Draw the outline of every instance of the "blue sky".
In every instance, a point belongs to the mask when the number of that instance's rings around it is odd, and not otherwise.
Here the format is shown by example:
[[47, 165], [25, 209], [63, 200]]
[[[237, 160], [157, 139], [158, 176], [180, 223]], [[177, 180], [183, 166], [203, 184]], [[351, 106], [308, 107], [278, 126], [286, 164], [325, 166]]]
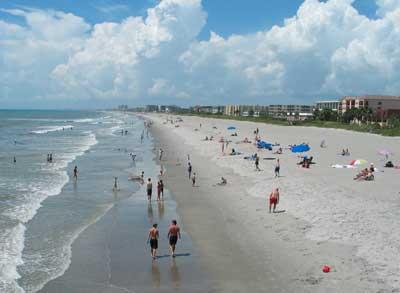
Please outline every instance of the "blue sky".
[[[226, 37], [232, 34], [246, 34], [269, 28], [276, 24], [280, 25], [285, 18], [293, 16], [304, 0], [252, 0], [248, 1], [244, 0], [202, 0], [203, 6], [208, 15], [208, 20], [199, 37], [201, 39], [208, 39], [210, 31], [214, 31], [222, 36]], [[72, 13], [82, 17], [87, 21], [92, 24], [108, 21], [120, 21], [129, 16], [145, 16], [147, 9], [154, 6], [157, 0], [120, 0], [116, 1], [104, 0], [100, 1], [96, 0], [81, 1], [73, 0], [16, 0], [3, 0], [0, 5], [2, 8], [30, 7], [34, 8], [59, 10]], [[353, 5], [362, 13], [370, 17], [375, 17], [376, 5], [374, 0], [356, 0]], [[3, 13], [2, 19], [11, 19], [18, 22], [19, 20]]]
[[150, 103], [202, 104], [245, 103], [306, 103], [323, 98], [336, 98], [346, 94], [396, 94], [400, 89], [398, 72], [400, 68], [400, 55], [391, 45], [400, 39], [396, 12], [400, 7], [398, 0], [229, 0], [116, 0], [77, 1], [73, 0], [3, 0], [0, 4], [0, 76], [0, 108], [21, 107], [107, 107], [119, 103], [134, 105]]

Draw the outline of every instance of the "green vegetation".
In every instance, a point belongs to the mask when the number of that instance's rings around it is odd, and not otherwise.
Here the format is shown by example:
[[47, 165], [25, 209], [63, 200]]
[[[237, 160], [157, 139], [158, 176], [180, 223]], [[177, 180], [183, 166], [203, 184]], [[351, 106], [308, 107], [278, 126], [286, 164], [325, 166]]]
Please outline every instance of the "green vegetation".
[[[279, 119], [264, 115], [259, 117], [229, 116], [221, 114], [201, 113], [180, 113], [178, 114], [189, 116], [209, 117], [210, 118], [257, 122], [285, 126], [290, 126], [294, 125], [296, 126], [315, 127], [328, 128], [343, 129], [352, 131], [373, 133], [385, 136], [400, 136], [400, 119], [395, 117], [388, 118], [387, 126], [381, 127], [379, 123], [372, 122], [372, 112], [368, 109], [352, 109], [341, 116], [336, 112], [329, 110], [316, 111], [312, 120], [288, 122], [286, 119]], [[359, 120], [361, 124], [353, 123], [349, 123], [355, 119]]]

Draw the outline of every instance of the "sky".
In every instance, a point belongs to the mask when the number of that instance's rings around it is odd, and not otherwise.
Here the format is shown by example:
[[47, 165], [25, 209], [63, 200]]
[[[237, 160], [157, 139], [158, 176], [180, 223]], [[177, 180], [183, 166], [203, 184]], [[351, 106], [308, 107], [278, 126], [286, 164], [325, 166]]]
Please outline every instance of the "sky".
[[101, 108], [124, 104], [135, 106], [147, 104], [176, 104], [180, 105], [237, 103], [244, 104], [312, 103], [316, 100], [338, 98], [344, 95], [371, 94], [385, 94], [400, 95], [400, 46], [400, 0], [160, 0], [90, 0], [86, 1], [66, 0], [1, 0], [0, 8], [0, 108]]

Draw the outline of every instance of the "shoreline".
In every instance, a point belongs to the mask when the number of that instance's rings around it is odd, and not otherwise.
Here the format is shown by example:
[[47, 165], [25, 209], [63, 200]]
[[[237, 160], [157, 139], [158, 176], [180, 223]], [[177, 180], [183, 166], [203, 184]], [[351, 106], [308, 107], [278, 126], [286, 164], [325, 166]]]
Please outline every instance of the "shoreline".
[[[312, 241], [309, 236], [315, 234], [313, 225], [290, 211], [280, 214], [268, 215], [266, 199], [249, 195], [249, 187], [255, 189], [260, 183], [239, 170], [232, 165], [229, 157], [216, 157], [208, 154], [210, 146], [203, 146], [199, 139], [205, 132], [189, 133], [199, 122], [203, 123], [203, 127], [221, 123], [211, 119], [194, 117], [188, 122], [181, 123], [180, 128], [176, 129], [162, 123], [166, 115], [147, 115], [146, 118], [153, 120], [153, 129], [154, 135], [166, 149], [169, 162], [166, 184], [172, 191], [179, 207], [178, 212], [182, 212], [182, 218], [195, 246], [199, 249], [204, 267], [211, 271], [215, 277], [215, 282], [220, 285], [220, 291], [225, 292], [238, 287], [222, 288], [227, 280], [241, 280], [236, 284], [252, 292], [266, 292], [255, 288], [271, 288], [273, 292], [326, 292], [363, 292], [390, 291], [392, 287], [375, 274], [370, 263], [360, 256], [358, 246], [347, 244], [317, 235]], [[180, 157], [180, 164], [186, 164], [185, 153], [190, 153], [195, 172], [199, 170], [198, 180], [203, 184], [193, 192], [190, 185], [182, 187], [182, 178], [186, 171], [184, 166], [176, 166], [176, 161]], [[212, 187], [223, 174], [230, 182], [235, 182], [234, 187]], [[233, 254], [220, 256], [217, 252], [224, 252], [226, 241], [232, 244]], [[272, 126], [246, 122], [237, 122], [240, 127], [249, 126], [271, 127]], [[321, 267], [326, 264], [334, 268], [330, 274], [322, 274]], [[218, 227], [218, 231], [202, 231], [208, 225]], [[252, 272], [243, 276], [246, 267], [257, 268]], [[223, 257], [230, 259], [230, 264], [221, 265]], [[232, 272], [232, 267], [243, 267], [239, 273]], [[233, 257], [237, 253], [245, 255], [242, 259]], [[179, 131], [187, 136], [184, 141]], [[209, 249], [215, 250], [215, 256], [211, 253]], [[247, 282], [252, 283], [252, 287], [248, 288]], [[194, 143], [188, 144], [188, 139]], [[299, 173], [297, 169], [290, 170]], [[280, 184], [286, 179], [282, 178]], [[206, 224], [201, 224], [202, 219]]]
[[[184, 242], [178, 244], [177, 257], [173, 259], [168, 256], [168, 246], [165, 237], [171, 218], [177, 218], [179, 223], [179, 217], [176, 213], [176, 204], [171, 198], [171, 194], [166, 187], [164, 201], [154, 201], [155, 194], [151, 203], [147, 202], [145, 186], [128, 181], [127, 162], [118, 152], [114, 157], [113, 162], [117, 164], [118, 173], [120, 190], [115, 193], [111, 190], [103, 192], [109, 194], [111, 207], [81, 231], [71, 245], [71, 258], [67, 269], [59, 276], [49, 281], [39, 292], [89, 292], [120, 293], [133, 292], [162, 292], [169, 293], [179, 290], [195, 292], [205, 292], [210, 287], [205, 282], [197, 261], [198, 257], [186, 232], [183, 228], [182, 235]], [[147, 177], [157, 178], [157, 173], [159, 169], [153, 153], [154, 139], [150, 138], [149, 145], [140, 146], [141, 151], [140, 158], [136, 164], [135, 171], [144, 170]], [[157, 261], [151, 261], [150, 250], [146, 241], [148, 230], [155, 221], [159, 224], [161, 238]], [[62, 196], [73, 188], [71, 181], [63, 192]], [[111, 151], [106, 151], [104, 155], [111, 156]], [[80, 165], [84, 170], [84, 165], [82, 161]]]

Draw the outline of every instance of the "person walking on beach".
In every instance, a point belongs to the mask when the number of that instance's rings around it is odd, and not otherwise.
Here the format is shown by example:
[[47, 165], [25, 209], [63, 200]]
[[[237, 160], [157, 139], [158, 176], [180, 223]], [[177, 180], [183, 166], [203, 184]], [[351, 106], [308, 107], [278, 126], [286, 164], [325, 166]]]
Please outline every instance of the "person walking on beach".
[[168, 235], [170, 248], [171, 256], [174, 257], [175, 257], [175, 251], [178, 238], [181, 239], [180, 229], [178, 225], [176, 220], [172, 220], [172, 222], [169, 228]]
[[275, 213], [276, 207], [279, 202], [279, 190], [280, 189], [276, 188], [270, 193], [269, 200], [269, 211], [271, 214], [271, 208], [273, 208], [273, 212]]
[[78, 174], [78, 169], [76, 165], [75, 166], [73, 170], [74, 175], [73, 176], [75, 180], [77, 180]]
[[161, 181], [160, 179], [157, 183], [157, 201], [159, 201], [161, 196]]
[[191, 163], [189, 161], [188, 164], [188, 175], [189, 179], [191, 179], [192, 167]]
[[257, 171], [261, 171], [259, 167], [259, 158], [258, 154], [256, 154], [255, 161], [256, 172]]
[[152, 193], [152, 185], [151, 178], [148, 178], [147, 186], [146, 189], [147, 187], [147, 192], [148, 200], [151, 201]]
[[149, 231], [147, 242], [148, 243], [150, 244], [151, 250], [151, 255], [153, 259], [156, 259], [157, 255], [159, 232], [157, 228], [159, 226], [155, 223]]
[[192, 186], [195, 187], [196, 181], [196, 173], [193, 173], [192, 180]]
[[275, 171], [275, 178], [278, 177], [280, 177], [280, 162], [279, 157], [276, 161], [275, 168], [274, 173]]

